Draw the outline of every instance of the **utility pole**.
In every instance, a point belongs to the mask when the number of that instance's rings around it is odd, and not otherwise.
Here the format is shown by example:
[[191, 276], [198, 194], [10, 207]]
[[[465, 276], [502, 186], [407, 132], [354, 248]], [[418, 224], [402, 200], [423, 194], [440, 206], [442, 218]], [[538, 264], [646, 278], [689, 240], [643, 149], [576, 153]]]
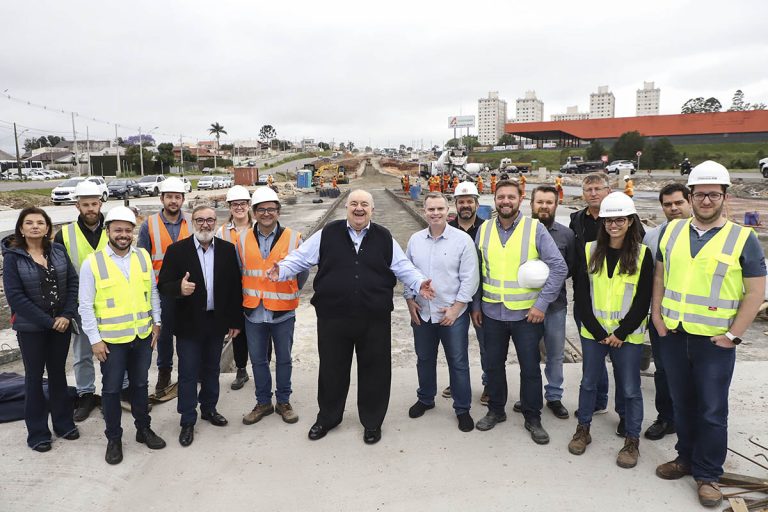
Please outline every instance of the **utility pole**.
[[116, 173], [116, 177], [119, 177], [121, 173], [120, 152], [120, 146], [118, 140], [118, 126], [119, 125], [115, 124], [115, 136], [116, 152], [117, 164]]
[[142, 135], [142, 131], [140, 126], [139, 128], [139, 136], [140, 158], [140, 171], [142, 178], [144, 175], [143, 152]]
[[16, 124], [14, 121], [14, 135], [16, 152], [17, 170], [19, 177], [19, 179], [22, 179], [22, 174], [19, 148], [17, 131]]
[[75, 166], [77, 170], [77, 175], [80, 176], [80, 169], [78, 155], [78, 151], [77, 138], [76, 134], [74, 116], [75, 116], [74, 111], [71, 115], [73, 135], [73, 149]]
[[183, 136], [184, 135], [180, 134], [180, 170], [181, 176], [184, 176], [184, 169], [183, 150]]
[[91, 162], [90, 143], [89, 132], [89, 128], [87, 125], [86, 130], [86, 145], [88, 161], [88, 175], [91, 176], [92, 174], [92, 166]]

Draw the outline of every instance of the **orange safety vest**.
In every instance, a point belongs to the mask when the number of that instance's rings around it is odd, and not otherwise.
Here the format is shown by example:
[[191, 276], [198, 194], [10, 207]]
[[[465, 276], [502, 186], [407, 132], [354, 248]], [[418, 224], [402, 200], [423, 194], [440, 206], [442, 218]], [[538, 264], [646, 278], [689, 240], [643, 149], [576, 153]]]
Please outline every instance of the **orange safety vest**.
[[266, 271], [286, 257], [290, 252], [298, 247], [301, 234], [286, 227], [279, 239], [272, 248], [267, 259], [263, 260], [258, 241], [252, 228], [240, 238], [237, 246], [242, 265], [243, 307], [248, 308], [257, 308], [262, 301], [265, 308], [271, 311], [289, 311], [298, 308], [300, 292], [296, 278], [290, 280], [273, 282], [266, 275]]
[[[159, 213], [147, 217], [149, 235], [151, 244], [151, 253], [152, 265], [156, 280], [157, 280], [163, 261], [166, 250], [174, 242], [171, 237]], [[184, 239], [190, 236], [189, 226], [191, 223], [191, 218], [183, 212], [179, 234], [177, 241]]]

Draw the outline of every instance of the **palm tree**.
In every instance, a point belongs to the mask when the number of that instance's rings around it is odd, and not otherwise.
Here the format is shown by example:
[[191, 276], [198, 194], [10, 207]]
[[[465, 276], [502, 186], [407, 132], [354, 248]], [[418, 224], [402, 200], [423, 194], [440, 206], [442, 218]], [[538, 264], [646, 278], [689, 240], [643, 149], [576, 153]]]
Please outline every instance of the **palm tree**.
[[214, 172], [217, 166], [217, 161], [216, 159], [219, 145], [220, 135], [223, 134], [227, 134], [223, 127], [217, 122], [211, 124], [211, 127], [208, 129], [209, 133], [215, 135], [217, 143], [214, 152]]

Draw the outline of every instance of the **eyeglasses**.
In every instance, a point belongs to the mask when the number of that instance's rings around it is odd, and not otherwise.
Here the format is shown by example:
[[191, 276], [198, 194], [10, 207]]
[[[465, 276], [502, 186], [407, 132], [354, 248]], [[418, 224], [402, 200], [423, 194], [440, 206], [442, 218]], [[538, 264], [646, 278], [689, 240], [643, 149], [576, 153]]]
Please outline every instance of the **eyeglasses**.
[[703, 193], [703, 192], [692, 193], [692, 198], [698, 202], [703, 202], [704, 199], [707, 198], [712, 202], [716, 202], [723, 198], [725, 194], [718, 192]]
[[215, 225], [217, 219], [215, 218], [195, 218], [193, 220], [196, 225], [201, 226], [206, 224], [209, 225]]
[[274, 214], [278, 212], [279, 208], [270, 207], [268, 208], [257, 208], [256, 207], [255, 212], [259, 214]]
[[233, 209], [244, 209], [248, 207], [249, 203], [246, 201], [243, 201], [239, 202], [231, 202], [229, 206]]
[[627, 222], [628, 219], [625, 217], [617, 217], [613, 218], [606, 218], [604, 219], [604, 223], [605, 225], [614, 224], [619, 227], [620, 227], [624, 226]]

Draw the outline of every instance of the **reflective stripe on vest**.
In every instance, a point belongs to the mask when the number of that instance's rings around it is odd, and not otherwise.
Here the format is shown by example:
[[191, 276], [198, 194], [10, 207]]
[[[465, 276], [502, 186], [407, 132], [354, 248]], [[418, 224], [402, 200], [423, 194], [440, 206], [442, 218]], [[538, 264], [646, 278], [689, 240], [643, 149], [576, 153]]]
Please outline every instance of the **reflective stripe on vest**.
[[152, 326], [151, 307], [151, 281], [153, 277], [150, 267], [148, 254], [142, 249], [136, 248], [131, 251], [129, 278], [125, 278], [119, 267], [114, 263], [104, 250], [97, 251], [87, 257], [94, 275], [96, 294], [94, 300], [94, 312], [101, 337], [104, 342], [117, 344], [132, 342], [136, 337], [145, 338], [151, 333]]
[[229, 242], [237, 246], [239, 242], [239, 236], [240, 234], [231, 222], [227, 224], [221, 226], [216, 230], [215, 236], [221, 239]]
[[706, 336], [725, 334], [737, 313], [744, 295], [742, 272], [739, 259], [751, 231], [729, 221], [700, 249], [695, 258], [691, 258], [690, 233], [692, 219], [671, 221], [659, 245], [660, 250], [664, 256], [664, 294], [661, 306], [661, 313], [666, 326], [672, 330], [681, 326], [687, 333]]
[[299, 304], [299, 298], [300, 292], [296, 278], [290, 280], [274, 282], [266, 277], [266, 272], [285, 257], [290, 252], [298, 247], [301, 234], [286, 227], [279, 239], [272, 248], [267, 259], [263, 259], [257, 238], [253, 229], [243, 232], [238, 241], [238, 252], [242, 263], [241, 267], [243, 296], [243, 307], [248, 308], [257, 308], [262, 301], [265, 308], [271, 311], [287, 311], [296, 309]]
[[479, 246], [481, 254], [482, 298], [483, 302], [496, 303], [503, 302], [506, 307], [511, 310], [517, 310], [528, 309], [534, 305], [541, 289], [532, 289], [522, 287], [517, 280], [518, 267], [529, 259], [539, 258], [535, 242], [536, 232], [538, 221], [527, 217], [522, 217], [506, 244], [503, 247], [494, 220], [485, 221], [480, 227]]
[[[151, 243], [152, 252], [151, 259], [156, 281], [160, 271], [166, 250], [174, 241], [171, 237], [159, 213], [147, 217], [149, 235]], [[190, 236], [191, 217], [188, 214], [181, 212], [182, 217], [179, 234], [176, 241], [182, 240]]]
[[[646, 246], [641, 244], [636, 273], [630, 275], [619, 273], [620, 265], [617, 261], [612, 277], [608, 277], [607, 260], [604, 261], [599, 273], [594, 274], [587, 271], [589, 279], [592, 311], [599, 324], [610, 334], [618, 328], [621, 320], [628, 314], [637, 291], [637, 286], [646, 251]], [[625, 338], [625, 342], [642, 345], [647, 325], [647, 317], [644, 318], [639, 327]], [[586, 263], [588, 269], [596, 247], [596, 242], [588, 242], [585, 246]], [[595, 339], [582, 323], [580, 334], [586, 339]]]
[[62, 229], [62, 237], [64, 245], [69, 255], [76, 272], [79, 274], [82, 263], [89, 255], [96, 251], [104, 249], [108, 242], [108, 236], [103, 228], [98, 228], [101, 229], [99, 241], [95, 250], [88, 241], [77, 222], [74, 222], [69, 224]]

